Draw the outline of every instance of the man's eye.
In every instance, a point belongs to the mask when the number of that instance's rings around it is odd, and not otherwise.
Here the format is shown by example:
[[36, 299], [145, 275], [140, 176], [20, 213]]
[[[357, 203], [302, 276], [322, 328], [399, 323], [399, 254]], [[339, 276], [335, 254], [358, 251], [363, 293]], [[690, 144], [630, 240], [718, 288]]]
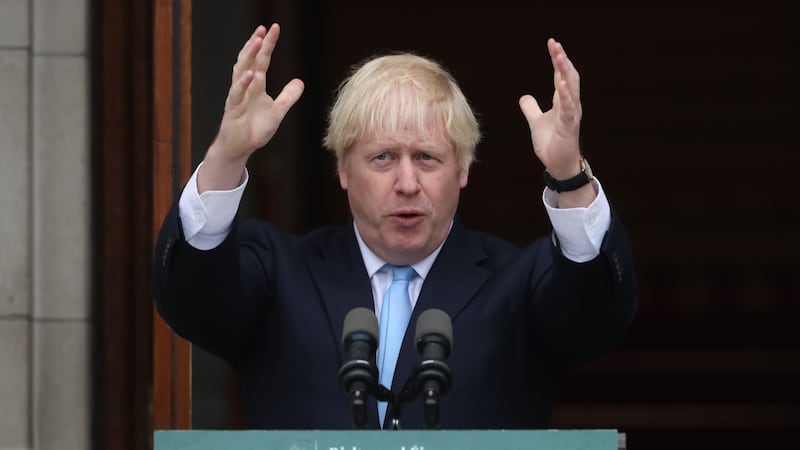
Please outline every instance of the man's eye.
[[389, 159], [389, 157], [388, 153], [381, 153], [375, 157], [375, 159], [380, 161], [384, 161]]
[[420, 159], [428, 161], [435, 159], [430, 155], [428, 154], [421, 154], [420, 157]]

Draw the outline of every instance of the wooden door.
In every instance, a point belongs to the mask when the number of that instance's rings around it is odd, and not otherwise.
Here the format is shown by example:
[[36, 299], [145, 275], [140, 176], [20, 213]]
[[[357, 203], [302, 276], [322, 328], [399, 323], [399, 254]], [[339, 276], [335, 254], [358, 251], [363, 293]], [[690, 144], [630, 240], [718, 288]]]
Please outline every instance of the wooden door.
[[[153, 157], [152, 161], [153, 181], [153, 220], [151, 225], [154, 237], [173, 200], [189, 176], [191, 165], [191, 0], [156, 0], [154, 13], [153, 70], [154, 87], [153, 94]], [[191, 376], [190, 371], [191, 345], [176, 335], [160, 317], [153, 306], [153, 429], [191, 429]]]

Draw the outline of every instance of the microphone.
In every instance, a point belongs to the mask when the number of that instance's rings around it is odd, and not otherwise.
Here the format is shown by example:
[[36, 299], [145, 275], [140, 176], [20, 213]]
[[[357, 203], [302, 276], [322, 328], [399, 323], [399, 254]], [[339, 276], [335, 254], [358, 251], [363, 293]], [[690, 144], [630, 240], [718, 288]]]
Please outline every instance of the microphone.
[[445, 361], [451, 352], [452, 346], [452, 323], [448, 314], [439, 309], [430, 309], [423, 312], [419, 317], [417, 321], [415, 336], [416, 347], [422, 359], [418, 365], [415, 375], [415, 390], [422, 394], [424, 413], [427, 428], [439, 428], [439, 413], [438, 404], [440, 396], [448, 392], [452, 381], [452, 373]]
[[342, 345], [347, 355], [347, 359], [341, 368], [338, 375], [341, 386], [350, 399], [354, 428], [364, 428], [367, 422], [367, 393], [375, 391], [378, 378], [375, 360], [375, 353], [378, 346], [378, 321], [373, 311], [363, 307], [358, 307], [350, 311], [344, 319]]

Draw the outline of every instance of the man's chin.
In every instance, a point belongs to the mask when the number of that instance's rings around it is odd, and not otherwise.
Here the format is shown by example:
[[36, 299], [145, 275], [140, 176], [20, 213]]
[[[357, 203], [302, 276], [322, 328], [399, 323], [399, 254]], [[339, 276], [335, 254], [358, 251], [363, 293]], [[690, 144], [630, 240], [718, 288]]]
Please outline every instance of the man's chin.
[[387, 262], [397, 265], [398, 264], [406, 265], [418, 262], [427, 256], [430, 252], [422, 245], [418, 243], [404, 242], [400, 243], [394, 243], [387, 248]]

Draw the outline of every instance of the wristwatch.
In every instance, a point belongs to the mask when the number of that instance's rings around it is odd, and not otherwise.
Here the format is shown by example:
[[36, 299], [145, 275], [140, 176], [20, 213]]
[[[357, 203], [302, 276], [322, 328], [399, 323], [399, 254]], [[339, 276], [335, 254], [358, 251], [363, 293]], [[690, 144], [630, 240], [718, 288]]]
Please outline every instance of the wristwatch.
[[543, 174], [543, 178], [546, 186], [550, 189], [559, 193], [572, 191], [582, 187], [592, 181], [593, 175], [589, 164], [585, 157], [581, 157], [580, 162], [581, 171], [575, 176], [565, 180], [558, 180], [554, 178], [545, 170]]

